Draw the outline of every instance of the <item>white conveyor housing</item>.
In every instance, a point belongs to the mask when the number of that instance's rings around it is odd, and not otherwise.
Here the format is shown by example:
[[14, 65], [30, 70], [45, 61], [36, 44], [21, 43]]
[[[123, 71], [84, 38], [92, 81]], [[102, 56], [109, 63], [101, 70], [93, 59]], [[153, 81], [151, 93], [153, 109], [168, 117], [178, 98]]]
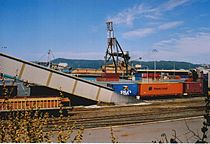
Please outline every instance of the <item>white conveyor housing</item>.
[[121, 95], [117, 94], [111, 89], [107, 87], [73, 76], [42, 66], [39, 65], [31, 62], [26, 61], [1, 53], [0, 54], [0, 73], [1, 73], [16, 77], [20, 80], [39, 85], [62, 91], [76, 96], [81, 97], [95, 101], [98, 101], [107, 103], [122, 104], [131, 103], [136, 100], [134, 99], [136, 98]]

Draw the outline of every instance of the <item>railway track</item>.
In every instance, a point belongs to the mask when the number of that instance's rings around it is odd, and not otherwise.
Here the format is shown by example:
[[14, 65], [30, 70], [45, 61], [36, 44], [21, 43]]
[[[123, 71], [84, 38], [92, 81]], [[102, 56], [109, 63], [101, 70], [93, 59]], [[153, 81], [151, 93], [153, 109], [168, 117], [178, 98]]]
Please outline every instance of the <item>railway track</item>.
[[192, 98], [178, 99], [170, 100], [148, 101], [146, 105], [135, 105], [113, 106], [108, 106], [97, 108], [93, 108], [81, 107], [75, 108], [69, 113], [70, 117], [64, 117], [62, 121], [58, 119], [54, 119], [49, 123], [48, 128], [53, 127], [53, 125], [65, 125], [63, 124], [72, 125], [76, 121], [76, 127], [84, 126], [86, 128], [90, 128], [110, 126], [119, 125], [132, 124], [150, 122], [166, 120], [182, 118], [200, 116], [204, 115], [204, 107], [205, 103], [204, 101], [204, 97], [195, 97], [197, 98]]

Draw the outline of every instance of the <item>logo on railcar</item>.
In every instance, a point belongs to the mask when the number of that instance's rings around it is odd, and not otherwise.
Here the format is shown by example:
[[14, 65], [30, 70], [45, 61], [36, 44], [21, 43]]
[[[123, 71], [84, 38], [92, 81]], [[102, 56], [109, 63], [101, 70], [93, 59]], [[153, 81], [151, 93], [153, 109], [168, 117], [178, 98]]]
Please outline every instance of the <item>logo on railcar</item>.
[[130, 91], [128, 86], [123, 86], [123, 90], [120, 91], [120, 94], [125, 95], [130, 95], [132, 93], [131, 89]]

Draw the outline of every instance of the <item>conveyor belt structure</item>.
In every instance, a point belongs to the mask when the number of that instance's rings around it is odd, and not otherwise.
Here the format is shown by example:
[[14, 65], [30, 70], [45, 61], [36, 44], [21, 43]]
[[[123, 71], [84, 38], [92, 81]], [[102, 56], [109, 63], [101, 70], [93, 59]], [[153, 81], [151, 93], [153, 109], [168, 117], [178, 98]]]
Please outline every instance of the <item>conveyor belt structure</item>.
[[81, 97], [95, 101], [100, 102], [109, 103], [120, 104], [133, 103], [135, 100], [135, 98], [121, 95], [117, 94], [111, 89], [105, 86], [100, 85], [96, 83], [92, 82], [73, 76], [42, 66], [38, 65], [34, 63], [30, 62], [1, 53], [0, 54], [0, 73], [2, 73], [18, 79], [22, 81], [47, 87], [65, 92], [76, 96]]

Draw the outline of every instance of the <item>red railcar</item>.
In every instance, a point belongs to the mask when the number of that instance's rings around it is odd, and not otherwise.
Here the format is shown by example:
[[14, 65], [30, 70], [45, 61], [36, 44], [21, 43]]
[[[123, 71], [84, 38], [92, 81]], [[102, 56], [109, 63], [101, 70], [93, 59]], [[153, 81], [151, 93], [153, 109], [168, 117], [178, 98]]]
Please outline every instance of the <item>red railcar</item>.
[[203, 93], [203, 83], [201, 82], [185, 82], [184, 81], [183, 86], [184, 95], [202, 95]]

